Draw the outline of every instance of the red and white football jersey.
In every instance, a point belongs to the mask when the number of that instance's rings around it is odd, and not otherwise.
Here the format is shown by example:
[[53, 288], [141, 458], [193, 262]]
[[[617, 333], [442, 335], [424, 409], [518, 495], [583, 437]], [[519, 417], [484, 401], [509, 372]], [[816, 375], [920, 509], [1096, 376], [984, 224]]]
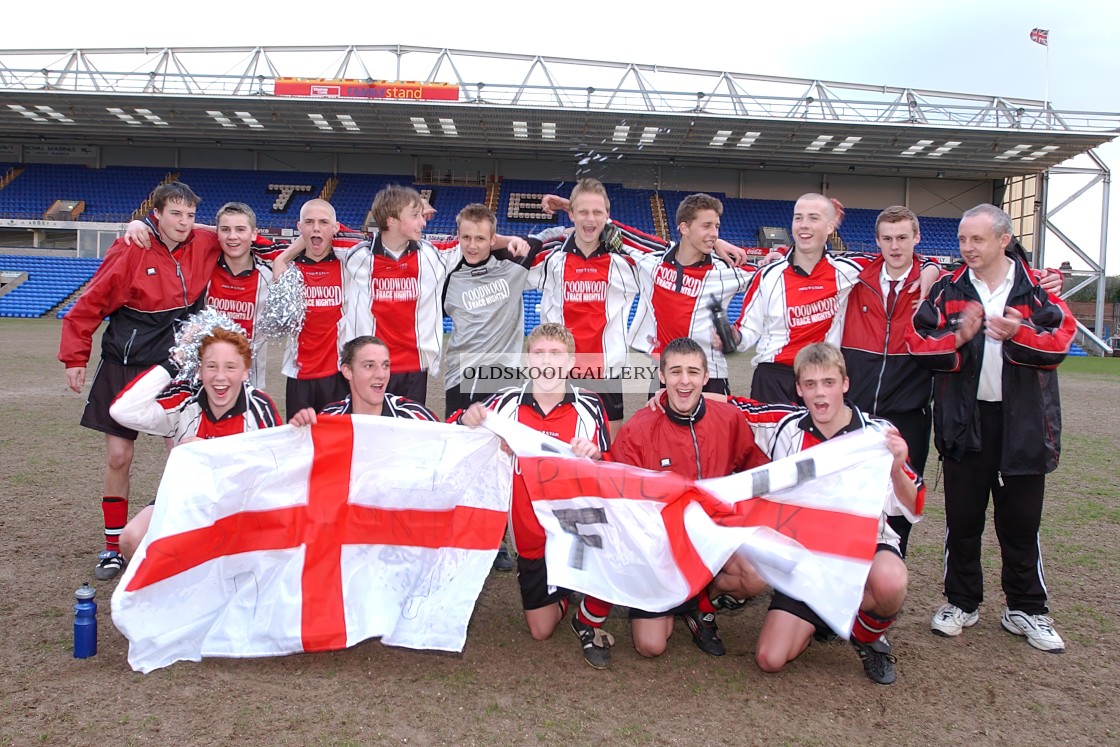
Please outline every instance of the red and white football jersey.
[[661, 350], [672, 340], [682, 337], [691, 338], [702, 347], [709, 362], [710, 375], [715, 378], [728, 378], [727, 361], [722, 351], [714, 350], [711, 343], [714, 326], [710, 304], [714, 301], [725, 310], [732, 296], [746, 289], [755, 269], [734, 267], [717, 257], [710, 257], [698, 264], [685, 266], [677, 262], [675, 244], [669, 251], [640, 254], [631, 249], [630, 254], [636, 261], [641, 291], [638, 309], [630, 330], [630, 345], [658, 360]]
[[257, 316], [261, 311], [268, 296], [268, 289], [272, 282], [272, 271], [262, 262], [257, 259], [249, 270], [234, 275], [223, 258], [219, 258], [218, 264], [213, 271], [206, 293], [208, 305], [224, 313], [244, 328], [253, 348], [253, 364], [250, 375], [250, 381], [256, 388], [265, 388], [264, 380], [267, 363], [267, 341], [253, 339]]
[[306, 379], [322, 378], [338, 372], [339, 332], [343, 306], [343, 285], [341, 264], [331, 252], [323, 260], [315, 261], [302, 254], [293, 259], [292, 267], [303, 274], [306, 311], [303, 328], [297, 339], [290, 342], [285, 352], [283, 374], [291, 378]]
[[587, 357], [580, 361], [581, 367], [604, 367], [617, 378], [626, 364], [628, 315], [639, 286], [633, 260], [624, 255], [612, 253], [602, 245], [587, 257], [576, 247], [574, 239], [569, 236], [561, 247], [539, 254], [529, 276], [529, 285], [541, 290], [540, 321], [563, 324], [571, 331], [575, 339], [576, 353]]
[[426, 240], [410, 243], [400, 255], [394, 255], [384, 247], [379, 234], [372, 242], [364, 242], [341, 254], [345, 287], [345, 312], [342, 325], [342, 340], [349, 340], [361, 335], [376, 335], [386, 342], [389, 349], [394, 373], [404, 373], [425, 370], [434, 377], [440, 372], [443, 325], [440, 295], [448, 270], [461, 256], [457, 242], [450, 244], [450, 249], [440, 250]]
[[843, 314], [838, 314], [855, 282], [866, 258], [834, 257], [826, 253], [809, 274], [785, 259], [760, 268], [747, 288], [740, 317], [735, 324], [743, 336], [738, 350], [745, 351], [756, 345], [756, 355], [751, 363], [778, 363], [792, 366], [795, 357], [800, 350], [811, 343], [827, 341], [839, 346]]

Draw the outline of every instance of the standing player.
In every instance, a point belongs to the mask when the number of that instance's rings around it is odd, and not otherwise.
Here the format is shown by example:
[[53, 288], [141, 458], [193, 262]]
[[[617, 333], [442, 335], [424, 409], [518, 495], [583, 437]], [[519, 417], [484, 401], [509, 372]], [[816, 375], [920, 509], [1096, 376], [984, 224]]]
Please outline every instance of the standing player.
[[[899, 537], [886, 522], [887, 514], [906, 513], [914, 517], [920, 514], [924, 501], [924, 484], [906, 462], [907, 443], [888, 422], [869, 418], [856, 407], [844, 402], [849, 383], [842, 353], [829, 343], [815, 343], [802, 348], [794, 362], [797, 392], [805, 402], [807, 408], [798, 408], [780, 422], [768, 436], [773, 439], [767, 446], [772, 459], [784, 458], [832, 438], [868, 427], [887, 430], [889, 448], [894, 457], [879, 528], [878, 543], [865, 586], [863, 600], [850, 636], [869, 678], [880, 684], [891, 684], [896, 678], [894, 660], [883, 637], [899, 612], [906, 597], [908, 575], [899, 547]], [[827, 635], [832, 631], [805, 603], [775, 590], [760, 633], [755, 660], [764, 672], [778, 672], [807, 648], [814, 634]]]
[[[794, 246], [787, 257], [764, 267], [757, 272], [747, 289], [741, 314], [732, 331], [741, 352], [756, 346], [751, 398], [765, 402], [795, 402], [797, 397], [792, 363], [797, 353], [807, 344], [828, 340], [837, 345], [840, 341], [840, 325], [834, 321], [843, 318], [843, 305], [863, 266], [870, 263], [871, 257], [834, 257], [826, 251], [826, 243], [838, 224], [836, 204], [822, 195], [810, 193], [800, 197], [795, 204], [792, 225]], [[941, 272], [934, 262], [922, 267], [922, 279], [926, 289]]]
[[1048, 594], [1044, 581], [1039, 535], [1045, 489], [1045, 475], [1058, 467], [1061, 421], [1057, 367], [1068, 353], [1076, 324], [1066, 305], [1034, 282], [1024, 261], [1014, 255], [1009, 215], [987, 203], [964, 212], [959, 228], [960, 251], [966, 265], [939, 281], [914, 316], [909, 345], [920, 362], [935, 372], [934, 397], [935, 444], [943, 459], [946, 526], [944, 592], [947, 599], [930, 620], [933, 633], [953, 638], [978, 621], [978, 608], [984, 597], [980, 547], [990, 495], [994, 508], [994, 520], [1002, 558], [1002, 587], [1007, 599], [1000, 626], [1043, 651], [1060, 654], [1066, 649], [1048, 614]]
[[[703, 391], [730, 394], [727, 361], [722, 351], [712, 348], [713, 329], [712, 307], [717, 305], [724, 310], [733, 296], [746, 288], [754, 271], [737, 267], [712, 254], [719, 239], [719, 229], [723, 206], [719, 200], [706, 194], [694, 194], [685, 198], [678, 207], [675, 217], [681, 241], [662, 252], [645, 253], [628, 247], [627, 252], [635, 262], [639, 273], [640, 299], [638, 310], [630, 329], [630, 342], [633, 347], [649, 354], [656, 360], [669, 342], [680, 337], [689, 337], [698, 343], [710, 365], [710, 374]], [[651, 382], [654, 393], [658, 382]]]
[[[528, 282], [528, 266], [534, 260], [535, 252], [513, 261], [502, 260], [493, 254], [496, 238], [496, 217], [485, 205], [471, 204], [457, 215], [459, 258], [447, 274], [441, 293], [443, 312], [455, 323], [447, 345], [445, 380], [447, 415], [484, 400], [494, 393], [493, 389], [480, 387], [477, 378], [464, 380], [463, 373], [484, 364], [497, 363], [505, 365], [522, 350], [524, 338], [523, 294]], [[530, 239], [535, 249], [540, 250], [540, 242]]]
[[371, 210], [379, 231], [373, 240], [354, 247], [344, 259], [346, 310], [343, 322], [344, 338], [349, 339], [361, 335], [376, 334], [388, 344], [396, 369], [389, 383], [389, 391], [423, 404], [427, 401], [427, 373], [438, 375], [443, 331], [438, 297], [446, 272], [445, 259], [437, 249], [421, 235], [426, 222], [423, 216], [423, 200], [414, 189], [389, 185], [375, 196]]
[[[252, 354], [250, 343], [243, 335], [216, 326], [199, 344], [199, 383], [173, 381], [179, 366], [172, 360], [165, 360], [133, 380], [118, 396], [110, 408], [110, 415], [123, 426], [172, 439], [174, 445], [277, 426], [280, 421], [275, 405], [269, 396], [248, 383]], [[150, 503], [128, 522], [120, 538], [121, 554], [126, 558], [132, 557], [149, 528], [153, 507]]]
[[289, 261], [303, 275], [306, 312], [303, 327], [297, 339], [290, 341], [285, 351], [283, 373], [288, 378], [286, 388], [286, 412], [292, 414], [309, 407], [316, 411], [344, 397], [349, 388], [338, 367], [339, 332], [342, 325], [344, 288], [342, 267], [333, 249], [333, 240], [339, 228], [334, 208], [326, 200], [314, 199], [305, 203], [300, 210], [299, 241], [274, 260], [273, 270], [277, 279], [285, 272]]
[[[335, 248], [342, 265], [344, 311], [341, 323], [342, 340], [377, 333], [389, 347], [395, 363], [389, 390], [422, 404], [426, 402], [428, 374], [439, 374], [443, 334], [441, 296], [448, 269], [463, 257], [456, 241], [439, 248], [421, 237], [425, 224], [425, 203], [416, 190], [399, 186], [388, 186], [375, 196], [371, 211], [378, 225], [378, 232], [372, 241], [361, 243], [350, 249]], [[524, 241], [499, 236], [499, 243], [523, 254], [529, 247]], [[282, 262], [301, 246], [297, 243], [278, 258]]]
[[[349, 385], [349, 393], [343, 400], [329, 404], [321, 410], [321, 414], [334, 415], [349, 415], [354, 414], [403, 418], [439, 422], [435, 415], [423, 405], [388, 392], [387, 385], [391, 375], [391, 365], [388, 347], [381, 339], [371, 336], [362, 336], [349, 341], [342, 347], [341, 360], [341, 372]], [[313, 425], [317, 420], [315, 410], [306, 408], [293, 415], [289, 422], [296, 426]]]
[[231, 201], [220, 208], [215, 218], [216, 232], [222, 253], [212, 274], [206, 295], [206, 304], [228, 315], [244, 329], [253, 350], [253, 361], [250, 373], [250, 381], [255, 387], [263, 388], [267, 363], [267, 342], [262, 338], [254, 339], [255, 322], [268, 296], [268, 289], [272, 282], [272, 270], [257, 259], [251, 248], [256, 237], [256, 214], [247, 204]]
[[[920, 296], [915, 282], [920, 275], [914, 252], [921, 239], [917, 217], [908, 207], [892, 206], [881, 212], [876, 219], [875, 232], [880, 255], [861, 271], [846, 303], [841, 346], [851, 384], [847, 397], [866, 414], [889, 421], [897, 428], [909, 447], [908, 463], [919, 476], [923, 476], [930, 445], [932, 375], [912, 357], [906, 344], [907, 329]], [[891, 527], [900, 537], [900, 550], [905, 558], [911, 523], [900, 513], [887, 518]]]
[[627, 344], [627, 315], [638, 288], [637, 275], [631, 259], [611, 251], [602, 236], [609, 220], [610, 200], [603, 185], [595, 179], [585, 178], [577, 183], [569, 199], [568, 215], [576, 226], [560, 248], [538, 258], [530, 277], [530, 284], [540, 288], [541, 294], [540, 320], [567, 327], [572, 333], [581, 368], [597, 369], [605, 377], [597, 384], [610, 420], [617, 425], [624, 415], [620, 373], [626, 364]]
[[[488, 415], [517, 421], [570, 444], [577, 456], [600, 460], [609, 449], [610, 435], [601, 400], [595, 393], [570, 385], [567, 377], [574, 363], [575, 341], [569, 330], [555, 323], [544, 323], [532, 331], [527, 339], [527, 364], [533, 378], [523, 386], [506, 388], [493, 395], [485, 404], [474, 403], [448, 420], [472, 427], [479, 426]], [[541, 641], [550, 637], [567, 613], [570, 591], [548, 586], [544, 555], [546, 534], [535, 515], [523, 478], [515, 471], [511, 509], [511, 521], [517, 556], [517, 572], [526, 623], [533, 638]], [[609, 603], [586, 596], [572, 620], [572, 626], [580, 640], [585, 661], [595, 669], [606, 669], [610, 663], [613, 637], [601, 628], [610, 610]]]
[[106, 549], [99, 556], [95, 574], [99, 580], [113, 579], [125, 565], [119, 550], [119, 534], [127, 522], [130, 473], [137, 431], [120, 425], [109, 416], [109, 406], [124, 386], [143, 371], [164, 359], [173, 343], [176, 324], [201, 307], [204, 293], [220, 249], [214, 235], [193, 232], [195, 215], [200, 200], [186, 184], [174, 182], [158, 187], [153, 194], [153, 211], [147, 220], [157, 242], [151, 251], [120, 238], [113, 243], [90, 283], [63, 320], [58, 358], [65, 365], [68, 388], [80, 393], [85, 381], [85, 369], [90, 357], [93, 334], [106, 316], [110, 320], [102, 339], [101, 358], [89, 392], [81, 425], [105, 433], [107, 464], [104, 475], [102, 504]]
[[[702, 396], [709, 372], [703, 348], [694, 339], [683, 337], [671, 341], [661, 352], [658, 375], [665, 390], [660, 396], [661, 408], [645, 408], [635, 413], [620, 431], [611, 454], [611, 460], [657, 471], [671, 471], [693, 480], [720, 477], [766, 464], [768, 460], [755, 444], [751, 431], [736, 407]], [[732, 556], [707, 590], [675, 609], [665, 612], [629, 611], [635, 649], [644, 657], [655, 657], [665, 652], [676, 614], [683, 616], [695, 643], [704, 653], [721, 657], [726, 650], [719, 634], [710, 593], [725, 594], [732, 598], [745, 599], [761, 593], [767, 586], [751, 565], [738, 556]]]

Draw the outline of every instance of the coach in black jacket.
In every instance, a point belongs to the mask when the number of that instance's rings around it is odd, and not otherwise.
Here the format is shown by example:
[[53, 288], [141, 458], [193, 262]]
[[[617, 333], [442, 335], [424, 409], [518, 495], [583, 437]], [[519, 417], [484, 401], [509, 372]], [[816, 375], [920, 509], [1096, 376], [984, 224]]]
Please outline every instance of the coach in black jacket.
[[964, 213], [959, 230], [961, 253], [966, 266], [938, 281], [914, 317], [907, 343], [919, 363], [935, 371], [934, 396], [935, 445], [944, 460], [946, 525], [945, 604], [938, 609], [931, 622], [933, 633], [952, 638], [976, 623], [983, 592], [980, 552], [989, 494], [995, 505], [995, 525], [1003, 557], [1002, 586], [1008, 602], [1000, 624], [1042, 651], [1062, 653], [1065, 646], [1049, 618], [1038, 537], [1045, 485], [1045, 474], [1057, 469], [1061, 423], [1057, 374], [1055, 369], [1068, 352], [1076, 324], [1064, 303], [1035, 284], [1025, 263], [1008, 250], [1012, 242], [1010, 217], [996, 206], [982, 205]]

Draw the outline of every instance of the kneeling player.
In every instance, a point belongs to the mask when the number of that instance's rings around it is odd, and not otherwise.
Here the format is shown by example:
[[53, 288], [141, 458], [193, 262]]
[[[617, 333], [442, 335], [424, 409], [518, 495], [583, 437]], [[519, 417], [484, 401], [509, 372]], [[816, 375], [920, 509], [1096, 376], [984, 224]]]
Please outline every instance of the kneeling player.
[[[517, 421], [569, 443], [577, 456], [600, 460], [609, 449], [610, 435], [602, 400], [593, 392], [569, 385], [567, 377], [574, 363], [575, 341], [570, 331], [561, 324], [544, 323], [531, 332], [527, 340], [528, 365], [532, 381], [520, 387], [508, 387], [496, 393], [483, 404], [476, 403], [448, 419], [472, 427], [480, 425], [489, 412], [496, 416]], [[566, 614], [571, 591], [548, 586], [544, 555], [546, 535], [535, 514], [523, 479], [518, 471], [514, 478], [511, 514], [514, 543], [518, 554], [517, 569], [525, 619], [532, 637], [538, 640], [548, 639]], [[586, 596], [571, 623], [580, 640], [586, 662], [598, 670], [609, 666], [613, 637], [601, 629], [611, 607], [608, 603]]]
[[[281, 422], [272, 398], [248, 383], [252, 357], [251, 345], [244, 335], [216, 326], [199, 344], [199, 383], [173, 380], [179, 368], [172, 359], [155, 366], [132, 381], [114, 400], [109, 411], [112, 418], [126, 428], [171, 438], [175, 445], [276, 426]], [[126, 524], [120, 538], [121, 554], [127, 559], [132, 557], [147, 532], [154, 506], [150, 503]]]
[[[703, 391], [710, 378], [705, 350], [692, 338], [682, 337], [669, 342], [660, 353], [659, 375], [663, 389], [659, 396], [660, 407], [640, 409], [621, 429], [611, 454], [612, 460], [652, 470], [671, 471], [693, 480], [720, 477], [766, 464], [768, 460], [755, 444], [751, 430], [737, 411], [726, 403], [704, 398]], [[729, 598], [744, 599], [763, 593], [767, 585], [750, 563], [734, 554], [706, 590], [673, 610], [658, 612], [630, 609], [630, 620], [635, 649], [643, 656], [652, 657], [665, 653], [676, 615], [682, 616], [691, 631], [694, 642], [703, 652], [721, 657], [726, 650], [718, 632], [711, 595], [725, 595]]]
[[[907, 446], [897, 430], [886, 421], [869, 418], [853, 405], [846, 403], [844, 395], [849, 386], [844, 359], [839, 349], [829, 343], [816, 343], [803, 348], [796, 357], [794, 364], [797, 392], [806, 404], [783, 419], [774, 430], [771, 457], [777, 460], [834, 437], [868, 427], [887, 429], [889, 448], [894, 457], [890, 488], [879, 524], [878, 545], [865, 586], [863, 600], [850, 636], [851, 642], [859, 654], [868, 677], [879, 684], [891, 684], [895, 679], [894, 659], [884, 636], [900, 610], [907, 593], [907, 570], [899, 549], [899, 535], [886, 523], [886, 515], [903, 512], [913, 517], [920, 514], [924, 498], [924, 484], [906, 462]], [[806, 649], [815, 633], [827, 635], [832, 631], [805, 603], [775, 591], [758, 640], [756, 662], [765, 672], [777, 672]]]
[[[321, 410], [321, 414], [334, 415], [347, 415], [354, 414], [406, 418], [430, 421], [438, 421], [435, 415], [423, 405], [407, 398], [389, 393], [387, 387], [391, 374], [391, 365], [388, 347], [380, 338], [366, 335], [349, 340], [341, 349], [341, 373], [349, 384], [350, 393], [342, 400], [328, 404]], [[293, 415], [289, 422], [297, 427], [316, 423], [316, 414], [313, 408], [304, 408]]]

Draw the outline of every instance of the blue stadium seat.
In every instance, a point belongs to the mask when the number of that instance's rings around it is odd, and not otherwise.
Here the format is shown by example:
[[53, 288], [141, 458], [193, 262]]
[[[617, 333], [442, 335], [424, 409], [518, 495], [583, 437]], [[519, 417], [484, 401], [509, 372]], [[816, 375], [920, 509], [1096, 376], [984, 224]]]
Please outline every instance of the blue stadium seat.
[[43, 316], [52, 308], [59, 304], [89, 280], [102, 260], [78, 259], [14, 255], [0, 255], [0, 269], [28, 272], [27, 279], [0, 299], [0, 317], [13, 317], [30, 318]]

